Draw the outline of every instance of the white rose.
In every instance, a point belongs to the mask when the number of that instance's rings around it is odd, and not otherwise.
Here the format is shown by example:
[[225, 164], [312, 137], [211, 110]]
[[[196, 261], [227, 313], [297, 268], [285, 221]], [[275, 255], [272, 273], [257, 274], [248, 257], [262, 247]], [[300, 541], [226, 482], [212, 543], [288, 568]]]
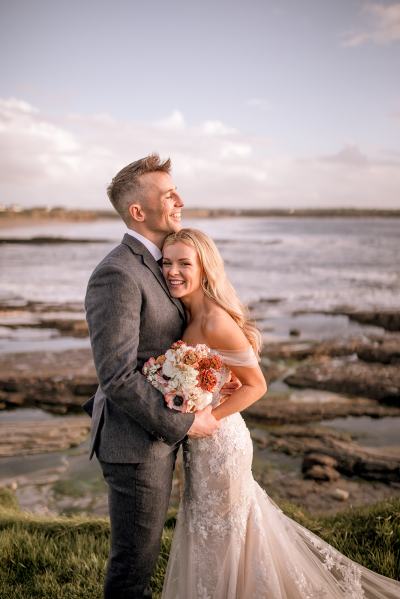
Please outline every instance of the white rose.
[[175, 371], [175, 367], [173, 363], [168, 359], [164, 362], [164, 363], [162, 367], [162, 373], [164, 376], [171, 377], [174, 375]]

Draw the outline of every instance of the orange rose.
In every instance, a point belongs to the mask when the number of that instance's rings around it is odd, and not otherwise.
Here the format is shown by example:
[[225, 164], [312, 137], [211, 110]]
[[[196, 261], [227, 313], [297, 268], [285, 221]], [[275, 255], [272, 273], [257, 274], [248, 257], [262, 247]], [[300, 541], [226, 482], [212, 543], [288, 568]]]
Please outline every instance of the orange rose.
[[217, 383], [217, 379], [213, 372], [209, 369], [205, 369], [200, 371], [197, 378], [200, 388], [205, 391], [211, 392], [214, 390]]
[[210, 358], [202, 358], [199, 362], [199, 369], [201, 370], [205, 370], [210, 368], [211, 366], [211, 362]]
[[215, 354], [210, 357], [210, 367], [218, 371], [221, 370], [221, 369], [223, 365], [222, 359], [217, 355]]

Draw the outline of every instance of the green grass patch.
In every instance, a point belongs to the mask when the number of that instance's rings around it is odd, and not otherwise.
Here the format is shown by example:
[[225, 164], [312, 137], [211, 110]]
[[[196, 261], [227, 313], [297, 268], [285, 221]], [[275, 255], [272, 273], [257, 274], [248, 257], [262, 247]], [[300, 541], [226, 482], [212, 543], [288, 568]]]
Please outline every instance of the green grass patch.
[[[108, 551], [109, 537], [109, 525], [107, 519], [74, 517], [60, 518], [39, 517], [19, 510], [14, 496], [6, 490], [0, 490], [0, 598], [5, 599], [99, 599], [102, 595], [102, 586]], [[394, 499], [367, 508], [357, 509], [332, 517], [315, 519], [292, 504], [282, 504], [282, 508], [289, 516], [319, 535], [349, 557], [380, 573], [393, 578], [400, 578], [399, 556], [400, 552], [400, 500]], [[173, 512], [169, 517], [163, 536], [161, 552], [152, 581], [155, 596], [159, 598], [173, 532], [174, 518]]]

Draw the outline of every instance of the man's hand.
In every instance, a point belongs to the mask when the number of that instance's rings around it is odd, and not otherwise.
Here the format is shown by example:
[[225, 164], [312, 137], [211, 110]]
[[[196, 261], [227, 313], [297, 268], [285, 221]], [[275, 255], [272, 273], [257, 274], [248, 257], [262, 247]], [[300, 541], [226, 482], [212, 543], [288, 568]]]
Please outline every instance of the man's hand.
[[212, 406], [208, 406], [203, 410], [199, 411], [195, 413], [195, 418], [192, 425], [187, 433], [189, 437], [198, 438], [205, 437], [213, 435], [217, 431], [220, 426], [219, 422], [212, 414]]
[[220, 394], [222, 396], [230, 396], [231, 394], [242, 386], [242, 384], [240, 381], [232, 371], [231, 373], [231, 377], [229, 381], [225, 383], [221, 389]]

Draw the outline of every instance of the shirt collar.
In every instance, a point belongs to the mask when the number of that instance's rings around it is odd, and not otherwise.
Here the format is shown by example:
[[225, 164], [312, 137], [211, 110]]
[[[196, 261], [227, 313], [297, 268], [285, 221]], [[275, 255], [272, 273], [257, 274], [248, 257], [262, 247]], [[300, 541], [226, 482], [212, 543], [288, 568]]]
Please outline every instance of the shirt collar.
[[152, 241], [140, 234], [136, 231], [128, 228], [127, 233], [136, 239], [144, 245], [152, 255], [157, 262], [162, 256], [162, 252]]

